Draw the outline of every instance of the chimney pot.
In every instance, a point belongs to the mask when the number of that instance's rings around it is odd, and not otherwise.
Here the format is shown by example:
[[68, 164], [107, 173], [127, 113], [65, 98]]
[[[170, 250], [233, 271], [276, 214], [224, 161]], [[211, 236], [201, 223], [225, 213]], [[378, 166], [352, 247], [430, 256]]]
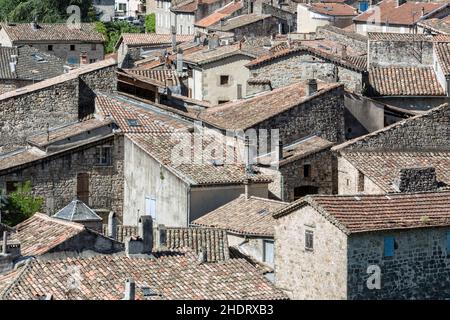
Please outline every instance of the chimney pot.
[[307, 91], [308, 96], [312, 96], [313, 95], [317, 92], [318, 88], [317, 80], [315, 79], [309, 79], [307, 83], [307, 85], [308, 93]]
[[250, 197], [249, 186], [250, 182], [249, 179], [245, 179], [244, 181], [245, 199], [247, 199], [247, 201]]
[[133, 279], [127, 279], [125, 283], [125, 289], [124, 296], [124, 300], [135, 300], [135, 283]]
[[155, 237], [156, 243], [156, 247], [157, 249], [164, 248], [167, 244], [167, 230], [165, 226], [166, 225], [160, 224], [156, 229], [156, 233]]
[[117, 237], [117, 220], [114, 212], [112, 211], [110, 211], [108, 218], [108, 225], [107, 236], [111, 238], [116, 239]]
[[198, 264], [202, 264], [206, 262], [207, 260], [207, 254], [206, 249], [205, 247], [201, 247], [199, 250], [198, 255]]
[[139, 224], [139, 235], [142, 240], [143, 244], [143, 252], [141, 253], [151, 253], [153, 248], [153, 220], [151, 216], [147, 215], [144, 215], [140, 217]]
[[342, 58], [345, 59], [347, 58], [347, 45], [342, 45]]

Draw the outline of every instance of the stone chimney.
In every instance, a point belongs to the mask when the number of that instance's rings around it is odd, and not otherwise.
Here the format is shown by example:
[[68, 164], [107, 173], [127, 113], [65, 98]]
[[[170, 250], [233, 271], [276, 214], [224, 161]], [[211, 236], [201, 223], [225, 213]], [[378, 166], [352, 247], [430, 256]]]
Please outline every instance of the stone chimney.
[[342, 45], [342, 53], [341, 55], [343, 59], [346, 59], [347, 57], [347, 45], [343, 44], [345, 45]]
[[310, 96], [315, 95], [313, 94], [317, 93], [318, 87], [317, 80], [315, 79], [309, 79], [307, 83], [307, 95]]
[[143, 244], [143, 252], [141, 253], [151, 253], [153, 248], [153, 220], [151, 216], [147, 215], [144, 215], [140, 217], [139, 224], [139, 236], [142, 240]]
[[210, 49], [214, 49], [218, 47], [219, 45], [219, 37], [216, 35], [211, 35], [208, 39], [208, 48]]
[[80, 55], [80, 65], [85, 65], [89, 64], [87, 52], [81, 52]]
[[197, 259], [198, 264], [202, 264], [207, 262], [207, 252], [205, 247], [201, 247], [199, 250], [198, 255], [198, 261]]
[[394, 182], [394, 187], [400, 192], [413, 192], [434, 191], [438, 189], [438, 183], [436, 177], [436, 172], [434, 167], [420, 167], [416, 168], [404, 168], [400, 170], [398, 175]]
[[160, 224], [156, 229], [155, 240], [155, 247], [156, 249], [160, 249], [166, 247], [167, 245], [167, 230], [165, 226], [165, 225]]
[[135, 300], [135, 283], [133, 279], [127, 279], [125, 283], [124, 298], [123, 300]]
[[116, 239], [117, 237], [117, 219], [114, 212], [112, 210], [109, 214], [108, 219], [107, 236], [111, 238]]
[[245, 179], [244, 182], [244, 188], [245, 192], [244, 190], [245, 199], [247, 199], [247, 201], [250, 197], [250, 193], [249, 188], [250, 183], [249, 179]]
[[253, 157], [251, 142], [250, 143], [250, 139], [247, 135], [245, 138], [244, 147], [244, 152], [245, 160], [244, 158], [245, 164], [245, 170], [247, 174], [249, 174], [253, 173], [252, 164], [253, 160], [252, 155]]
[[177, 54], [177, 72], [180, 77], [183, 72], [183, 50], [180, 48], [179, 47]]
[[7, 231], [5, 231], [3, 232], [2, 247], [2, 254], [5, 255], [7, 254]]

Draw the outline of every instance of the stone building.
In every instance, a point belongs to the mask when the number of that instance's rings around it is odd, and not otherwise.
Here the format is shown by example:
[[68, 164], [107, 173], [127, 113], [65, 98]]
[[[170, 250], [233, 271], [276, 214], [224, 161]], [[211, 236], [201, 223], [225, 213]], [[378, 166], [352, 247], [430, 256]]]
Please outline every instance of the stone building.
[[50, 78], [55, 77], [64, 73], [64, 69], [65, 63], [57, 57], [41, 51], [27, 45], [24, 45], [16, 47], [0, 47], [0, 94], [10, 91]]
[[244, 0], [236, 0], [228, 3], [224, 6], [216, 10], [212, 13], [199, 20], [194, 23], [195, 30], [201, 32], [207, 32], [207, 28], [211, 26], [219, 23], [223, 20], [242, 14], [245, 8]]
[[325, 25], [317, 28], [316, 33], [316, 39], [323, 39], [335, 42], [345, 46], [356, 52], [367, 53], [367, 45], [368, 37], [360, 34], [342, 29], [331, 25]]
[[417, 22], [419, 34], [420, 33], [429, 34], [435, 34], [450, 35], [450, 15], [447, 16], [442, 18], [435, 18], [424, 20], [418, 23]]
[[364, 51], [360, 53], [349, 47], [345, 47], [339, 42], [323, 39], [310, 40], [295, 42], [284, 42], [270, 49], [268, 53], [250, 62], [246, 66], [250, 71], [253, 80], [264, 79], [270, 80], [273, 87], [276, 88], [312, 78], [316, 78], [326, 82], [341, 82], [350, 90], [357, 92], [362, 92], [367, 78], [366, 65], [367, 58]]
[[[136, 61], [140, 60], [146, 57], [150, 57], [162, 53], [173, 45], [173, 37], [169, 34], [147, 33], [143, 34], [139, 33], [123, 33], [115, 46], [118, 56], [118, 65], [122, 68], [130, 68], [134, 66]], [[175, 38], [175, 44], [179, 44], [182, 42], [191, 41], [194, 37], [191, 35], [177, 35]]]
[[368, 33], [368, 62], [369, 82], [366, 94], [380, 101], [406, 109], [419, 110], [427, 110], [449, 101], [450, 91], [450, 57], [449, 52], [450, 38], [443, 35], [404, 34], [386, 33]]
[[107, 120], [103, 121], [93, 118], [79, 122], [71, 123], [64, 126], [50, 129], [46, 132], [35, 136], [27, 137], [28, 146], [0, 156], [0, 188], [8, 194], [16, 189], [17, 183], [31, 182], [33, 195], [44, 200], [42, 211], [47, 214], [53, 214], [75, 198], [80, 199], [95, 210], [99, 215], [104, 217], [109, 211], [114, 210], [120, 217], [122, 213], [123, 193], [123, 138], [114, 134], [114, 124]]
[[[81, 23], [79, 28], [71, 28], [65, 23], [54, 23], [50, 24], [40, 23], [19, 23], [15, 24], [9, 23], [1, 23], [0, 38], [0, 45], [8, 47], [23, 45], [30, 45], [43, 52], [47, 52], [58, 57], [63, 60], [66, 64], [76, 66], [85, 63], [93, 63], [104, 59], [104, 48], [103, 44], [105, 40], [102, 34], [95, 29], [95, 24], [85, 23]], [[79, 60], [82, 54], [84, 61]]]
[[183, 55], [183, 62], [187, 67], [189, 76], [187, 81], [188, 93], [188, 97], [206, 101], [212, 104], [222, 104], [227, 102], [245, 97], [247, 94], [247, 88], [246, 84], [249, 77], [249, 72], [244, 66], [249, 62], [265, 51], [261, 48], [247, 45], [246, 43], [238, 43], [229, 45], [206, 47], [201, 50], [188, 54]]
[[357, 14], [357, 10], [351, 6], [344, 3], [332, 2], [323, 3], [319, 2], [313, 3], [299, 3], [297, 9], [297, 33], [314, 33], [318, 27], [322, 26], [331, 25], [341, 28], [347, 27], [353, 24], [352, 20]]
[[448, 124], [449, 106], [446, 104], [431, 110], [421, 115], [415, 116], [364, 136], [346, 142], [331, 149], [338, 155], [338, 168], [339, 194], [375, 194], [401, 191], [398, 182], [403, 177], [405, 172], [413, 173], [415, 168], [434, 168], [434, 173], [427, 170], [420, 170], [416, 178], [419, 182], [423, 178], [434, 176], [436, 189], [442, 187], [446, 187], [450, 182], [448, 174], [450, 164], [449, 160], [450, 128]]
[[195, 220], [191, 224], [195, 226], [215, 228], [226, 230], [228, 237], [228, 244], [232, 248], [269, 268], [269, 272], [273, 271], [274, 245], [274, 241], [273, 237], [275, 225], [275, 220], [272, 216], [273, 213], [284, 207], [288, 203], [243, 194], [236, 199], [218, 208]]
[[417, 23], [427, 19], [444, 17], [449, 14], [449, 4], [444, 2], [420, 2], [401, 0], [384, 0], [370, 8], [353, 19], [355, 26], [356, 32], [365, 35], [369, 32], [407, 33], [413, 34], [417, 32]]
[[275, 283], [277, 287], [282, 288], [291, 299], [447, 299], [450, 293], [450, 269], [448, 256], [450, 252], [450, 230], [448, 204], [450, 200], [450, 192], [429, 192], [380, 195], [362, 195], [336, 196], [322, 195], [308, 196], [289, 205], [274, 214], [277, 223], [275, 229]]
[[82, 119], [94, 112], [94, 102], [96, 91], [115, 92], [117, 88], [117, 81], [115, 73], [117, 62], [112, 59], [108, 59], [76, 69], [57, 77], [52, 78], [0, 95], [0, 117], [2, 125], [0, 125], [0, 152], [7, 152], [26, 146], [26, 139], [30, 136], [47, 131], [47, 127], [51, 129]]

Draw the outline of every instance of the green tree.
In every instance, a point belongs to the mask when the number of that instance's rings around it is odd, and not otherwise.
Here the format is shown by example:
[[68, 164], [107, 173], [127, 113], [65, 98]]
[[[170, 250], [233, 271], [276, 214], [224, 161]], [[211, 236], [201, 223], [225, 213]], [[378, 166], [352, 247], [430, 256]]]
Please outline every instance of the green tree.
[[127, 22], [119, 21], [114, 22], [106, 22], [108, 23], [98, 22], [96, 24], [96, 30], [104, 35], [106, 40], [105, 45], [105, 53], [110, 53], [114, 52], [115, 46], [120, 37], [122, 33], [138, 33], [142, 32], [141, 28], [134, 26]]
[[155, 13], [150, 13], [152, 14], [146, 15], [145, 20], [145, 31], [148, 33], [155, 33], [156, 31], [156, 18]]
[[8, 225], [13, 226], [27, 219], [37, 212], [41, 210], [43, 203], [43, 199], [38, 197], [33, 196], [32, 192], [31, 181], [27, 181], [24, 183], [20, 183], [16, 184], [17, 190], [11, 193], [8, 197], [8, 202], [6, 206], [7, 210], [5, 213], [4, 223]]

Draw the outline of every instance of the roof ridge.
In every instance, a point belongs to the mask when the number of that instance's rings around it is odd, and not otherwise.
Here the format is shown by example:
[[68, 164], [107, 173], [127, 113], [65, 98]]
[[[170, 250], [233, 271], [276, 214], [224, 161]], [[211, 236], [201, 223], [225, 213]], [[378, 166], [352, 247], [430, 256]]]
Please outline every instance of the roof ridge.
[[[50, 216], [40, 213], [35, 213], [30, 219], [34, 217], [35, 217], [49, 221], [64, 225], [70, 227], [72, 227], [81, 231], [85, 229], [87, 228], [83, 225], [79, 223], [71, 221], [61, 220], [63, 219], [54, 218]], [[26, 222], [27, 220], [23, 221]]]
[[[5, 300], [5, 297], [21, 279], [24, 275], [26, 272], [30, 270], [30, 265], [37, 260], [34, 258], [27, 258], [29, 259], [25, 260], [24, 265], [18, 268], [22, 267], [23, 269], [15, 276], [14, 280], [1, 291], [0, 292], [0, 300]], [[14, 270], [13, 270], [9, 272], [14, 272]]]

